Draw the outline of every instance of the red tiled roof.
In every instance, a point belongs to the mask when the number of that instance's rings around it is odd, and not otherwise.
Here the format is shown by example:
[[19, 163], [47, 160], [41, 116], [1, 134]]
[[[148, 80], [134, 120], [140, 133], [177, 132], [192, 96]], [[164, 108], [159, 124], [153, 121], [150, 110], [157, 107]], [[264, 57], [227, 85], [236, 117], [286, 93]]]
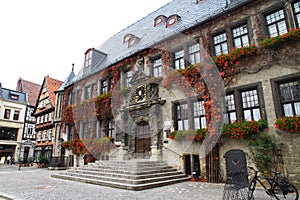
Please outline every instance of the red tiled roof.
[[34, 106], [35, 106], [38, 96], [40, 91], [41, 85], [25, 80], [21, 78], [19, 78], [16, 89], [17, 91], [24, 92], [28, 94], [28, 99], [29, 105]]
[[60, 88], [60, 87], [63, 83], [62, 81], [52, 78], [51, 78], [48, 76], [46, 76], [45, 79], [45, 84], [47, 84], [48, 92], [49, 93], [51, 102], [54, 107], [55, 105], [55, 94], [54, 92]]

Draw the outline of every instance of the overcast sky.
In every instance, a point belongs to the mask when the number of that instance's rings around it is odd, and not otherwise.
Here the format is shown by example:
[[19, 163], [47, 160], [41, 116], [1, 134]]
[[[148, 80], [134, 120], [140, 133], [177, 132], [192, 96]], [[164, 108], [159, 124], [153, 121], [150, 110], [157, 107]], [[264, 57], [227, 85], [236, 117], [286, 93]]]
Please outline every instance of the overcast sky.
[[72, 63], [75, 63], [75, 74], [79, 71], [83, 64], [84, 56], [85, 51], [89, 48], [96, 48], [110, 37], [145, 16], [171, 1], [172, 0], [128, 0], [124, 1], [120, 0], [69, 0], [4, 0], [0, 2], [0, 61], [0, 80], [2, 87], [15, 90], [19, 77], [35, 83], [42, 84], [44, 76], [48, 75], [53, 78], [63, 81], [69, 74], [72, 68]]

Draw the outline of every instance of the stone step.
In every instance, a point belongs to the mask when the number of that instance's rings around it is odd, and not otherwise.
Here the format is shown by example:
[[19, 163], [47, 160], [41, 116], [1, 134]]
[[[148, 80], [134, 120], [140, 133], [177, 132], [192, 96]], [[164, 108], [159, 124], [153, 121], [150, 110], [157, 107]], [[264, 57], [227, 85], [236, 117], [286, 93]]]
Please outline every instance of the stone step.
[[93, 170], [89, 170], [85, 169], [86, 170], [77, 169], [73, 169], [65, 172], [65, 174], [72, 173], [77, 173], [101, 176], [117, 177], [124, 178], [137, 179], [141, 179], [150, 178], [156, 176], [161, 176], [159, 177], [174, 175], [183, 174], [175, 169], [169, 170], [162, 171], [164, 170], [153, 171], [152, 173], [129, 173], [122, 171], [118, 172], [118, 171]]
[[84, 170], [88, 169], [86, 170], [103, 171], [113, 171], [122, 173], [129, 173], [133, 174], [135, 173], [139, 174], [148, 173], [152, 172], [152, 173], [156, 172], [165, 171], [173, 171], [174, 169], [173, 167], [169, 166], [142, 166], [138, 167], [124, 166], [91, 166], [93, 167], [88, 167], [78, 168], [76, 169]]
[[136, 179], [136, 178], [132, 176], [124, 177], [125, 176], [122, 177], [102, 175], [98, 175], [83, 173], [69, 172], [67, 172], [64, 174], [69, 176], [76, 177], [81, 177], [89, 179], [94, 179], [99, 180], [110, 181], [114, 182], [125, 183], [134, 185], [147, 183], [154, 182], [162, 181], [167, 180], [181, 178], [186, 177], [185, 175], [181, 174], [174, 174], [170, 175], [158, 176], [156, 174], [152, 174], [152, 177], [148, 177], [144, 178], [140, 177]]
[[73, 168], [66, 171], [80, 170], [83, 171], [97, 172], [110, 173], [127, 174], [136, 175], [140, 175], [152, 173], [152, 174], [154, 173], [171, 172], [177, 171], [176, 169], [171, 167], [163, 168], [139, 169], [140, 170], [132, 169], [125, 169], [127, 168], [121, 169], [116, 169], [112, 167], [108, 168], [104, 168], [98, 167], [100, 168], [90, 167], [86, 167], [82, 168]]
[[149, 189], [151, 188], [164, 186], [181, 182], [187, 181], [191, 178], [187, 177], [184, 177], [175, 179], [171, 179], [167, 180], [154, 182], [141, 184], [136, 185], [110, 181], [101, 180], [97, 179], [90, 179], [82, 177], [76, 177], [60, 174], [52, 174], [52, 177], [59, 178], [67, 180], [82, 182], [92, 184], [104, 186], [113, 187], [122, 189], [133, 190], [138, 190]]
[[190, 178], [186, 175], [178, 171], [174, 167], [168, 166], [166, 162], [159, 161], [139, 160], [131, 160], [129, 161], [98, 161], [92, 164], [82, 167], [75, 167], [67, 170], [58, 174], [53, 174], [52, 177], [95, 184], [100, 185], [120, 188], [132, 190], [139, 190], [161, 186], [189, 180]]

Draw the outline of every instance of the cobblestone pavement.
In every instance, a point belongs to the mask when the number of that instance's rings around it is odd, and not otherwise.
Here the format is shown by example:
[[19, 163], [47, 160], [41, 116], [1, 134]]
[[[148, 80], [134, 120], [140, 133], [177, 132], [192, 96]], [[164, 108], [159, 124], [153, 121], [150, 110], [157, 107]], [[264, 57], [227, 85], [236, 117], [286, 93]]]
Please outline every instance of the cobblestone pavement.
[[[221, 200], [223, 195], [224, 183], [216, 184], [197, 182], [184, 182], [167, 186], [139, 191], [131, 191], [77, 182], [53, 178], [51, 174], [60, 172], [44, 168], [28, 167], [21, 167], [19, 171], [18, 165], [0, 165], [0, 199], [6, 199], [25, 200], [29, 199], [40, 200], [45, 199], [50, 200], [54, 199], [79, 200], [91, 199], [116, 200], [114, 199], [123, 200], [149, 200], [147, 199], [156, 200], [197, 200], [201, 199], [206, 200]], [[255, 200], [262, 200], [269, 199], [265, 192], [259, 189], [255, 193]]]

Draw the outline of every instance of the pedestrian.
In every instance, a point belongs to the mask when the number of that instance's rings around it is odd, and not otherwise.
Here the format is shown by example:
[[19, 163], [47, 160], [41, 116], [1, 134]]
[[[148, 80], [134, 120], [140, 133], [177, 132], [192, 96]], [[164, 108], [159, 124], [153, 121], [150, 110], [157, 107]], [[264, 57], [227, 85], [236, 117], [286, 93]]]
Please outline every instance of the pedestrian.
[[11, 158], [11, 156], [9, 155], [6, 160], [7, 160], [7, 164], [10, 164]]
[[11, 165], [14, 164], [15, 166], [15, 160], [13, 156], [11, 159]]

